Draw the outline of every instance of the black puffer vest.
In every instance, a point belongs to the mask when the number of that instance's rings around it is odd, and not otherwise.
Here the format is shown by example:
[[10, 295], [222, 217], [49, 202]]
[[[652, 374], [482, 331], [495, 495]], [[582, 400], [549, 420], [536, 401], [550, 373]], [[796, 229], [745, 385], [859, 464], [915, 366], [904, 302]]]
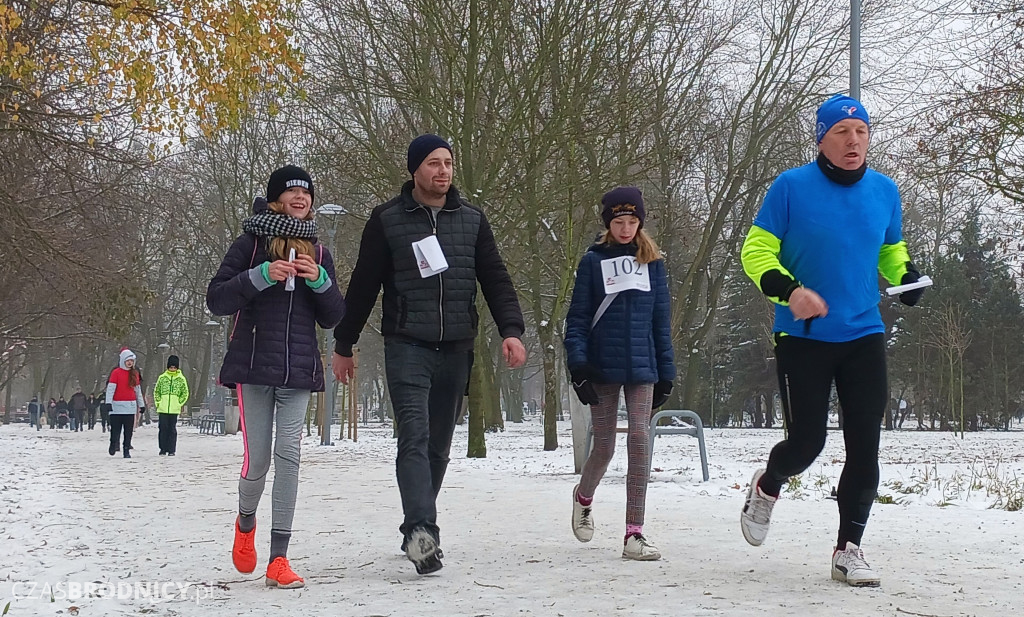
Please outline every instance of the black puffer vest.
[[[382, 332], [429, 342], [456, 341], [476, 338], [478, 318], [475, 304], [477, 288], [476, 273], [476, 245], [483, 215], [459, 197], [456, 191], [450, 191], [446, 205], [438, 212], [436, 223], [431, 209], [414, 202], [410, 190], [403, 190], [402, 194], [391, 201], [380, 215], [394, 268], [394, 276], [384, 283]], [[420, 276], [411, 243], [421, 240], [432, 234], [436, 235], [449, 267], [440, 274], [425, 278]]]

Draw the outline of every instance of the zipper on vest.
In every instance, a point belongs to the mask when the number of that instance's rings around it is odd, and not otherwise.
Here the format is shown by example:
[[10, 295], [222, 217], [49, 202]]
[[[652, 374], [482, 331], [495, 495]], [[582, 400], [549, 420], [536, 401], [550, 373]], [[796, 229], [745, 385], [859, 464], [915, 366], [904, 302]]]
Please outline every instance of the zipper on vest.
[[[439, 312], [439, 342], [443, 340], [444, 330], [443, 296], [444, 296], [442, 275], [440, 272], [437, 276], [439, 284], [439, 302], [438, 306]], [[428, 217], [432, 229], [432, 233], [436, 238], [437, 234], [437, 218], [443, 210], [443, 208], [435, 214], [428, 210], [427, 206], [420, 204], [418, 207], [422, 209]]]
[[[443, 301], [444, 297], [443, 278], [443, 273], [439, 273], [438, 275], [439, 287], [439, 324], [440, 328], [439, 337], [439, 342], [443, 342], [444, 332], [444, 324]], [[434, 215], [431, 215], [433, 231], [434, 236], [437, 237], [437, 231], [438, 219], [443, 208]], [[427, 212], [429, 216], [431, 213]]]

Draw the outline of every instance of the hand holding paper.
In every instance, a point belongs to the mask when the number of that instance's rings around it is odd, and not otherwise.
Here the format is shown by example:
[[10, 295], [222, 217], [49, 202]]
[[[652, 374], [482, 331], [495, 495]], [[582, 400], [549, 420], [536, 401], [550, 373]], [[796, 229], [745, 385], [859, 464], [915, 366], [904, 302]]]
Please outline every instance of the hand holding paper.
[[931, 279], [927, 276], [920, 276], [916, 269], [912, 269], [903, 275], [901, 281], [901, 285], [892, 287], [887, 289], [887, 294], [892, 295], [899, 294], [899, 298], [900, 302], [908, 306], [915, 306], [922, 296], [926, 287], [932, 284]]
[[[295, 287], [295, 274], [291, 274], [286, 278], [285, 289], [287, 291], [294, 291]], [[289, 258], [288, 260], [290, 264], [295, 261], [296, 253], [295, 249], [291, 248], [289, 254]]]
[[905, 292], [930, 286], [934, 283], [927, 275], [923, 275], [915, 282], [886, 288], [886, 293], [890, 296], [901, 294]]

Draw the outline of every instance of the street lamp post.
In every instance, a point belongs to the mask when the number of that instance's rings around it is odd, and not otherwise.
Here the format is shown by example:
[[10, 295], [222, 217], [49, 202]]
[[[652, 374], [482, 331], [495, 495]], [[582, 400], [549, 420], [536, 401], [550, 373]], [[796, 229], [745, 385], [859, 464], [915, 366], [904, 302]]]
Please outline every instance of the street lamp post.
[[856, 100], [860, 100], [861, 81], [860, 77], [861, 59], [860, 55], [861, 23], [861, 0], [851, 0], [851, 26], [850, 43], [851, 47], [850, 58], [850, 96]]
[[[327, 446], [332, 445], [331, 432], [333, 417], [336, 404], [336, 391], [337, 387], [332, 368], [325, 365], [326, 406], [323, 415], [323, 430], [321, 436], [321, 445]], [[332, 252], [336, 254], [335, 247], [336, 225], [337, 217], [347, 214], [347, 210], [343, 206], [332, 203], [326, 203], [316, 209], [317, 214], [332, 218], [331, 225], [326, 227], [328, 236], [329, 246]], [[325, 359], [331, 356], [329, 350], [325, 355]]]

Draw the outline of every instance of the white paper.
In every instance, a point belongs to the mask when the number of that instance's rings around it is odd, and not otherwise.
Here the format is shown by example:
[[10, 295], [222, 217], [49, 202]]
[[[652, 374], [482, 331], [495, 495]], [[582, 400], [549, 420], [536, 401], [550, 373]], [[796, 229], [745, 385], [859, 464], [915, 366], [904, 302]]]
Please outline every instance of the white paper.
[[412, 243], [414, 254], [421, 277], [425, 278], [439, 274], [444, 271], [449, 267], [441, 247], [436, 236], [430, 235], [422, 240]]
[[[294, 291], [295, 287], [295, 275], [289, 275], [286, 280], [285, 287], [285, 291]], [[289, 263], [294, 262], [296, 256], [296, 252], [294, 248], [291, 248], [289, 254]]]
[[890, 296], [901, 294], [903, 292], [930, 286], [934, 283], [927, 275], [921, 277], [917, 282], [904, 285], [890, 287], [886, 289], [886, 293]]
[[609, 294], [634, 289], [647, 292], [651, 291], [649, 272], [647, 264], [641, 264], [632, 256], [621, 257], [602, 260], [601, 264], [605, 293]]

